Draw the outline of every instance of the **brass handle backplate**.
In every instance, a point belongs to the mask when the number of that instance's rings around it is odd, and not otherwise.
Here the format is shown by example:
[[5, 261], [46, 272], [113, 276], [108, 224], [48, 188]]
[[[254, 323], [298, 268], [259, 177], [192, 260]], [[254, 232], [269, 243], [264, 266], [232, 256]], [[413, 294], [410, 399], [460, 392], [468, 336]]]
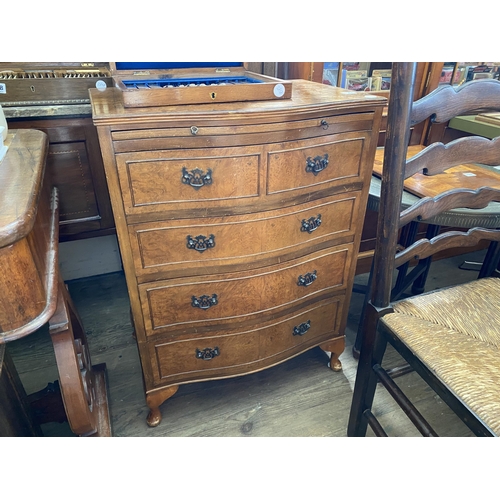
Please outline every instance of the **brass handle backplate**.
[[198, 168], [196, 168], [190, 171], [187, 170], [186, 167], [182, 167], [182, 173], [181, 182], [192, 187], [197, 190], [204, 186], [212, 184], [212, 170], [208, 169], [206, 173], [202, 170]]
[[201, 350], [200, 349], [196, 349], [196, 358], [199, 359], [206, 360], [210, 360], [214, 358], [215, 357], [220, 355], [220, 351], [218, 347], [213, 347], [215, 348], [205, 348]]
[[205, 295], [199, 296], [201, 297], [192, 296], [191, 301], [191, 305], [194, 307], [199, 308], [203, 310], [206, 310], [218, 304], [218, 298], [217, 294], [212, 294], [212, 296]]
[[186, 243], [187, 248], [195, 250], [199, 252], [203, 252], [208, 249], [215, 247], [215, 237], [212, 233], [209, 237], [203, 235], [199, 235], [195, 237], [193, 237], [190, 235], [187, 236], [187, 245]]
[[308, 219], [303, 219], [301, 223], [301, 232], [308, 232], [309, 234], [316, 230], [321, 224], [322, 220], [321, 218], [321, 214], [317, 214], [319, 215], [316, 217], [311, 217]]
[[317, 278], [317, 272], [315, 269], [313, 272], [307, 273], [303, 276], [299, 275], [297, 283], [298, 286], [302, 286], [307, 287], [311, 285]]
[[327, 153], [323, 156], [317, 156], [313, 158], [308, 157], [306, 161], [306, 172], [311, 173], [316, 176], [328, 166], [329, 161]]
[[311, 321], [309, 320], [293, 328], [293, 335], [296, 336], [302, 336], [309, 330], [311, 325]]

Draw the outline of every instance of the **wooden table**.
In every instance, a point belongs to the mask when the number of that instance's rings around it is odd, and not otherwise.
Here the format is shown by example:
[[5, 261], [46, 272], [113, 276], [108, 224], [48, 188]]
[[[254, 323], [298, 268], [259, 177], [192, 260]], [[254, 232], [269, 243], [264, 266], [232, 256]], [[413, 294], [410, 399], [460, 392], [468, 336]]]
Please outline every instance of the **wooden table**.
[[[9, 132], [6, 142], [8, 150], [0, 165], [0, 300], [0, 344], [4, 351], [4, 344], [29, 335], [48, 322], [60, 378], [61, 393], [69, 424], [74, 434], [103, 436], [111, 434], [106, 391], [105, 365], [92, 366], [83, 327], [59, 273], [58, 260], [58, 193], [45, 174], [48, 141], [45, 133], [35, 130], [15, 130]], [[13, 427], [7, 434], [33, 435], [31, 431], [25, 433]], [[21, 408], [26, 407], [22, 392], [18, 392]], [[9, 364], [9, 372], [15, 379], [15, 368]]]

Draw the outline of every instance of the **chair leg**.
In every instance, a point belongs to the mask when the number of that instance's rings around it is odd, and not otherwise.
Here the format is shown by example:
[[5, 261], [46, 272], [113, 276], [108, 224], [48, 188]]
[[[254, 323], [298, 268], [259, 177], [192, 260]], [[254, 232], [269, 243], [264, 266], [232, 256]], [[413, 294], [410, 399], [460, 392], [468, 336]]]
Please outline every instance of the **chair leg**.
[[360, 352], [363, 340], [363, 335], [366, 316], [366, 312], [371, 292], [373, 269], [373, 259], [372, 262], [369, 276], [365, 294], [357, 332], [355, 342], [352, 349], [354, 359], [359, 359]]
[[500, 256], [500, 246], [497, 241], [492, 241], [489, 246], [483, 263], [479, 272], [478, 279], [485, 277], [490, 277], [497, 270], [499, 262]]
[[371, 409], [377, 385], [378, 378], [372, 368], [376, 364], [382, 365], [382, 360], [387, 344], [386, 339], [382, 336], [377, 334], [377, 326], [380, 313], [369, 301], [366, 306], [364, 322], [362, 330], [362, 344], [359, 359], [347, 432], [348, 436], [355, 437], [360, 437], [366, 435], [368, 421], [363, 415], [365, 411]]
[[[367, 303], [368, 303], [371, 294], [373, 267], [373, 259], [366, 289], [364, 301], [361, 314], [357, 333], [353, 349], [353, 357], [358, 360], [362, 343], [363, 331], [363, 325], [365, 321]], [[417, 234], [418, 226], [417, 222], [412, 221], [412, 222], [403, 228], [400, 237], [400, 244], [404, 247], [408, 246], [414, 242]], [[402, 265], [398, 270], [397, 278], [391, 293], [391, 298], [397, 297], [406, 289], [408, 285], [405, 286], [405, 279], [409, 263]]]

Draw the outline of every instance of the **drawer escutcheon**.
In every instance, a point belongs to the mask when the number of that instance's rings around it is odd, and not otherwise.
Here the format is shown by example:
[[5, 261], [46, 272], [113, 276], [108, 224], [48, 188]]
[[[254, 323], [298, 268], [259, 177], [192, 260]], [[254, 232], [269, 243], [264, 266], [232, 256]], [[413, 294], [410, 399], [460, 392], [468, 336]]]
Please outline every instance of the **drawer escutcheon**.
[[181, 179], [182, 183], [190, 186], [197, 190], [206, 185], [211, 185], [213, 180], [212, 177], [212, 170], [208, 169], [206, 173], [202, 170], [198, 168], [196, 168], [190, 171], [187, 170], [186, 167], [182, 167], [182, 175]]
[[206, 360], [210, 360], [220, 355], [220, 351], [218, 346], [214, 348], [206, 348], [202, 350], [196, 349], [196, 358], [199, 359]]
[[195, 237], [193, 237], [190, 235], [187, 236], [187, 245], [186, 245], [188, 249], [193, 249], [199, 252], [203, 252], [206, 250], [215, 246], [215, 237], [212, 233], [209, 237], [203, 235], [199, 235]]
[[296, 336], [302, 336], [309, 330], [311, 325], [311, 321], [309, 319], [308, 321], [301, 324], [293, 328], [293, 335]]
[[218, 298], [217, 294], [212, 294], [212, 296], [205, 295], [199, 296], [201, 297], [192, 296], [191, 303], [192, 307], [196, 307], [205, 310], [209, 309], [213, 306], [218, 305]]
[[328, 153], [323, 156], [317, 156], [313, 158], [309, 157], [306, 160], [306, 172], [311, 173], [316, 176], [327, 167], [329, 162], [328, 157]]

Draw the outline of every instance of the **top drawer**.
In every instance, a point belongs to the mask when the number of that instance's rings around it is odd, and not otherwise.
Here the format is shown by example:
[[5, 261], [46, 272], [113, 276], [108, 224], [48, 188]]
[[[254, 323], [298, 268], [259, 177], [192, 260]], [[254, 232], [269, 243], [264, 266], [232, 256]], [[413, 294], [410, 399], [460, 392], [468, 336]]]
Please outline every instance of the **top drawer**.
[[339, 134], [303, 140], [244, 147], [156, 151], [120, 154], [116, 156], [118, 174], [125, 212], [131, 222], [146, 221], [151, 214], [157, 214], [156, 218], [187, 218], [234, 215], [278, 208], [346, 191], [360, 190], [366, 176], [362, 169], [372, 133], [364, 131]]
[[261, 161], [262, 147], [250, 147], [248, 148], [222, 148], [218, 149], [158, 151], [117, 155], [117, 167], [126, 215], [135, 215], [162, 212], [182, 211], [175, 216], [182, 218], [196, 215], [195, 211], [188, 215], [187, 210], [197, 210], [202, 208], [244, 206], [254, 204], [261, 192]]
[[363, 112], [325, 116], [308, 119], [276, 122], [272, 123], [241, 124], [237, 123], [230, 126], [214, 126], [206, 123], [206, 117], [203, 123], [197, 123], [197, 118], [193, 117], [192, 122], [183, 126], [160, 128], [151, 128], [151, 124], [145, 124], [143, 129], [127, 130], [116, 130], [111, 133], [115, 153], [122, 153], [140, 151], [151, 151], [165, 149], [182, 149], [245, 146], [266, 144], [305, 139], [349, 132], [357, 132], [371, 130], [373, 126], [374, 112]]

